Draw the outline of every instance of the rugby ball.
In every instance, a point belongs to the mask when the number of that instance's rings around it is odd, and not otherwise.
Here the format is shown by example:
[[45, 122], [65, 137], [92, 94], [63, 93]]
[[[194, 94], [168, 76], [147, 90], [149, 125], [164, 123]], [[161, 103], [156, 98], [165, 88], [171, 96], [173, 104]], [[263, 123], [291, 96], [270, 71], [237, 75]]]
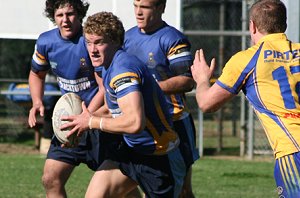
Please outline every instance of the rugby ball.
[[68, 144], [70, 146], [74, 146], [78, 143], [79, 139], [79, 138], [76, 133], [75, 133], [68, 138], [66, 136], [68, 133], [70, 129], [66, 129], [62, 130], [59, 127], [69, 121], [62, 121], [61, 118], [63, 116], [77, 115], [81, 113], [82, 111], [82, 107], [81, 105], [82, 101], [80, 97], [74, 93], [69, 93], [62, 95], [56, 103], [53, 111], [52, 120], [53, 130], [55, 135], [60, 142], [64, 144]]

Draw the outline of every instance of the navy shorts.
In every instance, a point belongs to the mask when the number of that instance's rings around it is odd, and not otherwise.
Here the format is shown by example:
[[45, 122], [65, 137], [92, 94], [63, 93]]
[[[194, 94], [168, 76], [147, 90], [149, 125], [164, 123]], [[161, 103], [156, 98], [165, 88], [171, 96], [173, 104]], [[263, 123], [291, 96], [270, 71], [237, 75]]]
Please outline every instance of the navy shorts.
[[61, 144], [55, 136], [53, 136], [49, 150], [47, 155], [47, 159], [52, 159], [64, 162], [72, 165], [77, 166], [81, 163], [85, 163], [90, 169], [95, 171], [100, 166], [104, 159], [105, 154], [103, 144], [103, 140], [102, 136], [106, 133], [103, 133], [98, 130], [90, 130], [83, 134], [77, 147], [71, 148], [61, 148]]
[[121, 144], [117, 145], [109, 145], [107, 151], [107, 158], [117, 163], [122, 173], [135, 181], [140, 187], [143, 191], [147, 197], [156, 198], [166, 197], [170, 198], [174, 197], [178, 197], [181, 191], [183, 183], [184, 178], [186, 174], [186, 168], [184, 160], [180, 153], [179, 148], [177, 148], [165, 155], [145, 155], [138, 153], [131, 148], [123, 141]]
[[191, 165], [198, 159], [199, 159], [199, 153], [196, 147], [196, 133], [194, 123], [191, 114], [188, 115], [190, 116], [188, 116], [183, 119], [176, 121], [173, 122], [175, 131], [177, 132], [179, 136], [180, 142], [179, 148], [181, 153], [184, 158], [185, 163], [188, 170]]

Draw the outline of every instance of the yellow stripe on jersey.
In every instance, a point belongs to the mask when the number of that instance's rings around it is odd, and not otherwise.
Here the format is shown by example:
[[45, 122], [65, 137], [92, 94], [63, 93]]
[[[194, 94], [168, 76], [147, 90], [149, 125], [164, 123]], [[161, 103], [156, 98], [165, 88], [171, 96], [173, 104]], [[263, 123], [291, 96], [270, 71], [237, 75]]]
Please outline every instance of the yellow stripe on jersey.
[[179, 49], [188, 47], [188, 45], [186, 44], [181, 44], [179, 45], [178, 45], [170, 49], [168, 53], [167, 57], [169, 57], [175, 54]]
[[173, 115], [173, 121], [176, 121], [180, 119], [182, 115], [184, 110], [184, 106], [183, 105], [179, 105], [178, 101], [176, 100], [176, 96], [174, 95], [170, 95], [171, 100], [174, 108], [173, 111], [174, 112]]
[[[156, 151], [153, 153], [157, 155], [162, 154], [164, 154], [170, 150], [172, 150], [176, 145], [177, 147], [176, 142], [178, 141], [178, 137], [176, 133], [172, 128], [168, 122], [163, 112], [161, 107], [157, 96], [156, 93], [154, 93], [153, 98], [156, 110], [156, 111], [158, 114], [159, 119], [162, 123], [166, 129], [168, 131], [163, 131], [162, 134], [158, 134], [158, 133], [153, 124], [147, 119], [146, 125], [147, 127], [150, 131], [154, 138], [154, 140], [156, 144]], [[176, 144], [171, 144], [174, 143]]]
[[34, 60], [37, 64], [42, 65], [46, 65], [47, 63], [46, 58], [42, 55], [36, 50], [35, 51], [33, 57]]
[[167, 131], [162, 131], [162, 132], [161, 136], [157, 131], [153, 124], [151, 123], [149, 119], [146, 119], [146, 126], [153, 136], [155, 144], [156, 144], [156, 148], [153, 154], [156, 155], [162, 155], [168, 153], [168, 151], [173, 150], [177, 145], [178, 139], [177, 135], [173, 130]]
[[140, 83], [140, 81], [139, 77], [136, 73], [130, 72], [125, 72], [127, 73], [123, 73], [116, 76], [112, 79], [109, 85], [111, 87], [114, 89], [118, 88], [114, 86], [114, 82], [115, 82], [120, 79], [127, 77], [132, 77]]

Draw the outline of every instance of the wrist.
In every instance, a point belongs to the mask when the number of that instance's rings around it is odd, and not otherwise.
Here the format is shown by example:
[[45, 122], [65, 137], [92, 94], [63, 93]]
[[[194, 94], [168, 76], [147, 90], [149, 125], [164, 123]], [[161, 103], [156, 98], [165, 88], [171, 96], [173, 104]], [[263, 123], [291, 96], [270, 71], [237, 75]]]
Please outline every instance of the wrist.
[[97, 117], [91, 116], [89, 120], [88, 126], [89, 124], [89, 129], [100, 129], [102, 132], [104, 128], [104, 117]]
[[99, 127], [102, 132], [103, 130], [103, 117], [100, 118]]
[[88, 125], [89, 129], [90, 129], [94, 128], [92, 127], [92, 123], [94, 116], [91, 116], [89, 119]]

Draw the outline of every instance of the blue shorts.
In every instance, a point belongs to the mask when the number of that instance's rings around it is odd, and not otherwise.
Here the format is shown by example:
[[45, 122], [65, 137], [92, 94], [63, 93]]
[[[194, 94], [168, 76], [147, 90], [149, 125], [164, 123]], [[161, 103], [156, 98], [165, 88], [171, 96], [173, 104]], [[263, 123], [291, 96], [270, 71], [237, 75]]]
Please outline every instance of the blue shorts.
[[188, 170], [191, 165], [198, 159], [199, 159], [199, 153], [196, 147], [196, 132], [194, 123], [191, 114], [188, 114], [190, 115], [181, 120], [175, 121], [173, 122], [175, 131], [178, 133], [180, 139], [180, 143], [179, 148], [181, 153], [184, 158], [185, 163]]
[[77, 166], [81, 163], [85, 163], [90, 169], [95, 171], [100, 166], [104, 159], [105, 154], [103, 146], [103, 140], [102, 136], [105, 134], [97, 130], [90, 130], [87, 132], [85, 132], [81, 138], [78, 146], [73, 148], [61, 148], [61, 144], [55, 136], [53, 136], [49, 150], [47, 155], [47, 159], [52, 159], [64, 162], [72, 165]]
[[111, 144], [107, 150], [107, 158], [119, 164], [120, 171], [125, 175], [134, 180], [140, 187], [143, 191], [147, 197], [156, 198], [166, 197], [170, 198], [175, 197], [179, 197], [182, 187], [184, 178], [186, 174], [186, 169], [185, 165], [184, 160], [178, 148], [177, 148], [165, 155], [143, 155], [139, 153], [128, 147], [124, 140], [121, 144], [115, 146], [112, 148]]
[[300, 196], [300, 172], [299, 174], [300, 166], [300, 152], [299, 152], [281, 157], [277, 159], [276, 159], [274, 171], [274, 175], [277, 187], [277, 190], [279, 197], [294, 198], [299, 198]]

